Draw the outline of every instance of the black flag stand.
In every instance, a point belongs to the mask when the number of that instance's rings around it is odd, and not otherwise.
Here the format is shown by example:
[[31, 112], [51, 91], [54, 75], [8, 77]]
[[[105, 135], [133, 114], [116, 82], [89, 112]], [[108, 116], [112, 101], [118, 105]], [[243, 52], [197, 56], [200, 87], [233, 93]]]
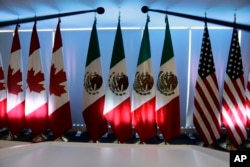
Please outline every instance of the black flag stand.
[[234, 22], [228, 22], [220, 20], [212, 19], [213, 18], [202, 17], [191, 15], [180, 13], [168, 11], [165, 10], [151, 9], [147, 6], [143, 6], [141, 9], [142, 12], [145, 13], [150, 12], [148, 11], [155, 12], [165, 14], [171, 15], [179, 17], [181, 17], [189, 19], [195, 20], [212, 23], [224, 26], [231, 27], [236, 27], [243, 30], [250, 31], [250, 25], [238, 24]]
[[8, 21], [0, 22], [0, 27], [2, 27], [6, 26], [19, 24], [24, 23], [36, 21], [45, 20], [54, 18], [58, 18], [68, 16], [81, 14], [93, 12], [97, 12], [98, 14], [102, 14], [106, 11], [105, 10], [103, 7], [98, 7], [97, 9], [89, 10], [80, 11], [72, 12], [57, 14], [41, 16], [21, 19], [13, 20]]

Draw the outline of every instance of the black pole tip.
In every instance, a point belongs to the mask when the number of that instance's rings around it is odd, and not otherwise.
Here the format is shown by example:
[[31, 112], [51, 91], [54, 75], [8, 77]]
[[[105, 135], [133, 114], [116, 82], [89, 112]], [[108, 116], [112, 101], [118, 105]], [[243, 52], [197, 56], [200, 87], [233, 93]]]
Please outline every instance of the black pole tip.
[[98, 7], [96, 10], [97, 13], [99, 14], [103, 14], [105, 11], [106, 10], [102, 7]]
[[149, 10], [148, 6], [143, 6], [141, 9], [141, 10], [143, 13], [147, 13]]

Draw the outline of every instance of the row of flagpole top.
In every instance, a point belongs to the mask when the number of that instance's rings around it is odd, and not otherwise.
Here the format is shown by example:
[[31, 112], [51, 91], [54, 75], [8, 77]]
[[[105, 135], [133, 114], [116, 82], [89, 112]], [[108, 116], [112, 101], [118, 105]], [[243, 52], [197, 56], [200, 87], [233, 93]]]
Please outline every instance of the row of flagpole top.
[[2, 27], [6, 26], [19, 24], [24, 23], [33, 22], [50, 19], [57, 18], [65, 17], [66, 16], [77, 15], [87, 13], [95, 12], [99, 14], [103, 14], [105, 11], [106, 10], [102, 7], [98, 7], [98, 8], [90, 10], [77, 11], [73, 12], [64, 13], [58, 14], [49, 15], [41, 16], [37, 16], [29, 18], [13, 20], [8, 21], [0, 22], [0, 27]]
[[216, 24], [229, 27], [235, 27], [243, 30], [250, 31], [250, 25], [248, 25], [236, 23], [236, 13], [234, 13], [234, 22], [229, 22], [215, 19], [209, 18], [207, 18], [206, 13], [205, 11], [205, 17], [195, 16], [196, 15], [191, 15], [180, 13], [168, 11], [167, 10], [151, 9], [147, 6], [143, 6], [141, 9], [141, 10], [143, 13], [154, 12], [160, 13], [168, 15], [171, 15], [184, 18], [195, 20], [207, 22]]
[[[202, 21], [216, 24], [223, 25], [221, 26], [235, 27], [243, 30], [250, 31], [250, 26], [248, 25], [240, 24], [236, 23], [236, 12], [234, 15], [234, 22], [228, 22], [220, 20], [213, 19], [211, 18], [207, 18], [207, 15], [205, 11], [205, 17], [202, 17], [191, 15], [181, 13], [173, 12], [165, 10], [151, 9], [147, 6], [143, 6], [140, 10], [144, 13], [146, 13], [150, 12], [148, 11], [160, 13], [167, 15], [172, 15], [174, 16], [186, 18], [194, 20]], [[97, 8], [92, 10], [88, 10], [72, 12], [58, 14], [41, 16], [37, 17], [37, 16], [30, 18], [20, 19], [8, 21], [0, 22], [0, 27], [18, 24], [30, 22], [50, 19], [55, 18], [59, 18], [67, 16], [75, 15], [93, 12], [100, 14], [102, 14], [106, 11], [105, 10], [103, 7], [99, 7]], [[121, 13], [120, 9], [119, 11], [119, 14], [118, 21], [120, 21]], [[147, 22], [151, 21], [150, 20], [149, 15], [147, 14]], [[166, 15], [165, 23], [167, 19], [167, 16]], [[96, 15], [95, 18], [96, 20]]]

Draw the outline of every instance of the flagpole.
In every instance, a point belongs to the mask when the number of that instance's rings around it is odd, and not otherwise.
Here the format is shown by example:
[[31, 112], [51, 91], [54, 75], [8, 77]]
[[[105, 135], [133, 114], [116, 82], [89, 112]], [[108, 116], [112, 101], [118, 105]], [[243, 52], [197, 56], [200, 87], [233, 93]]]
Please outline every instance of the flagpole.
[[165, 10], [151, 9], [147, 6], [143, 6], [141, 9], [142, 12], [145, 13], [150, 12], [148, 11], [155, 12], [165, 14], [171, 15], [179, 17], [181, 17], [194, 20], [203, 21], [204, 21], [220, 25], [230, 27], [236, 27], [243, 30], [250, 31], [250, 25], [239, 24], [234, 22], [229, 22], [215, 19], [204, 17], [197, 16], [185, 14], [181, 13], [173, 12]]
[[41, 16], [37, 16], [28, 18], [13, 20], [8, 21], [0, 22], [0, 27], [2, 27], [12, 25], [24, 23], [37, 21], [50, 19], [63, 17], [68, 16], [82, 14], [86, 13], [95, 12], [99, 14], [103, 14], [105, 11], [106, 10], [102, 7], [98, 7], [98, 8], [91, 10], [87, 10], [71, 12], [56, 14]]

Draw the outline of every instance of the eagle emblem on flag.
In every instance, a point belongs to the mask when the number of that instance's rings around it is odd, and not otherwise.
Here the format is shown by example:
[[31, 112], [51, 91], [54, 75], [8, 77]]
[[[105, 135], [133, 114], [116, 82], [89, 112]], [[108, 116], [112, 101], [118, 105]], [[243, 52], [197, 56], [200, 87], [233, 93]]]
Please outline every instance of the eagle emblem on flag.
[[103, 81], [102, 76], [98, 74], [95, 72], [86, 72], [85, 76], [84, 77], [84, 87], [86, 91], [90, 94], [94, 95], [99, 93], [99, 89], [100, 89], [103, 83]]
[[120, 73], [112, 72], [109, 77], [108, 85], [110, 89], [114, 94], [122, 96], [122, 95], [126, 94], [126, 90], [127, 90], [129, 84], [128, 80], [128, 76], [126, 75], [122, 72]]
[[152, 89], [154, 84], [154, 80], [152, 76], [147, 72], [143, 73], [145, 72], [137, 72], [135, 76], [135, 81], [133, 87], [136, 93], [140, 94], [141, 95], [145, 95], [150, 94], [151, 90]]
[[177, 87], [178, 83], [177, 76], [175, 75], [171, 72], [166, 72], [160, 71], [158, 76], [157, 89], [163, 94], [167, 96], [175, 93], [174, 92], [174, 91]]

